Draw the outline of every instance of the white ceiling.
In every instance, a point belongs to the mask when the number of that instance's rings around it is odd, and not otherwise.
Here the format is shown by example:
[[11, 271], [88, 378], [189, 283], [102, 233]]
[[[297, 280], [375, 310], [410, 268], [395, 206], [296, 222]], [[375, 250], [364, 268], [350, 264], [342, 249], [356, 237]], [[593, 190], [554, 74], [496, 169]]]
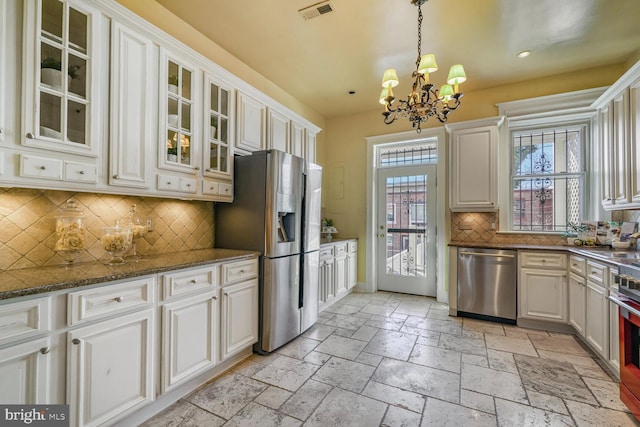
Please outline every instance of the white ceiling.
[[[408, 0], [331, 0], [334, 11], [306, 22], [297, 11], [320, 0], [156, 0], [219, 45], [283, 89], [327, 118], [381, 108], [377, 102], [382, 74], [386, 68], [396, 68], [401, 82], [395, 96], [409, 91], [417, 53], [417, 8]], [[623, 63], [638, 55], [640, 47], [640, 0], [430, 0], [423, 5], [422, 54], [435, 53], [440, 70], [432, 75], [432, 82], [437, 85], [443, 84], [450, 65], [461, 62], [464, 66], [469, 80], [460, 87], [464, 92], [603, 65]], [[529, 57], [519, 60], [515, 54], [526, 49], [533, 51]]]

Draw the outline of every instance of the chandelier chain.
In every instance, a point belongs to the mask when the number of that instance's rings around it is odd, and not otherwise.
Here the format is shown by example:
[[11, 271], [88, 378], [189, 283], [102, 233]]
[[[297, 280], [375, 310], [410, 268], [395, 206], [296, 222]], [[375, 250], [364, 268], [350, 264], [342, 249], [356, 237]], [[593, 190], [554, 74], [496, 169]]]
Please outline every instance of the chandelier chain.
[[419, 66], [421, 58], [421, 26], [423, 19], [423, 17], [421, 9], [421, 5], [419, 2], [418, 7], [419, 12], [418, 15], [418, 36], [417, 51], [418, 53], [416, 63], [416, 69]]

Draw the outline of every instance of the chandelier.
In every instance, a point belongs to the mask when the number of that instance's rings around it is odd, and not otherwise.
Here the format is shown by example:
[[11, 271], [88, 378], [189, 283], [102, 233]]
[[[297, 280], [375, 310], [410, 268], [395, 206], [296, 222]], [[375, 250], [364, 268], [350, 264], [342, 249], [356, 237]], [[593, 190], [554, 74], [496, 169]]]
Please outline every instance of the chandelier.
[[391, 124], [399, 117], [407, 117], [419, 134], [422, 123], [427, 121], [430, 117], [436, 117], [441, 123], [445, 123], [450, 112], [457, 109], [460, 105], [460, 98], [464, 95], [459, 90], [459, 85], [465, 81], [466, 77], [463, 66], [459, 64], [451, 66], [447, 80], [447, 84], [442, 85], [440, 90], [434, 89], [434, 85], [429, 81], [429, 74], [438, 70], [434, 54], [421, 55], [421, 27], [423, 18], [421, 7], [427, 0], [411, 0], [412, 5], [418, 5], [418, 53], [416, 63], [416, 69], [411, 76], [415, 79], [411, 92], [406, 99], [398, 99], [397, 107], [393, 108], [395, 98], [391, 89], [399, 84], [396, 69], [387, 69], [384, 73], [382, 81], [382, 91], [380, 95], [379, 102], [385, 106], [385, 110], [382, 114], [386, 124]]

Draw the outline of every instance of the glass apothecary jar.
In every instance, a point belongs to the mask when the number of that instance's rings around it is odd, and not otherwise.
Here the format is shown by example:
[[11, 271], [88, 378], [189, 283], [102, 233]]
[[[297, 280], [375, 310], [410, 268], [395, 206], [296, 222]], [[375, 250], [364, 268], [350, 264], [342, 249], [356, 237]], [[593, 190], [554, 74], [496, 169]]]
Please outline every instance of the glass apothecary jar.
[[86, 241], [86, 227], [84, 221], [84, 215], [77, 205], [77, 202], [73, 200], [68, 200], [61, 212], [56, 218], [55, 231], [56, 229], [56, 241], [54, 250], [63, 258], [66, 264], [71, 264], [76, 261], [80, 254], [85, 249]]
[[101, 241], [104, 250], [112, 257], [104, 263], [110, 265], [121, 265], [125, 263], [123, 256], [129, 250], [131, 242], [131, 229], [128, 227], [120, 227], [118, 223], [112, 227], [103, 227]]
[[149, 231], [147, 226], [143, 222], [140, 217], [137, 211], [137, 205], [133, 204], [130, 210], [123, 220], [122, 222], [123, 226], [131, 228], [131, 234], [132, 242], [131, 249], [129, 253], [125, 258], [130, 258], [137, 259], [141, 257], [137, 250], [137, 244], [138, 239], [142, 237]]

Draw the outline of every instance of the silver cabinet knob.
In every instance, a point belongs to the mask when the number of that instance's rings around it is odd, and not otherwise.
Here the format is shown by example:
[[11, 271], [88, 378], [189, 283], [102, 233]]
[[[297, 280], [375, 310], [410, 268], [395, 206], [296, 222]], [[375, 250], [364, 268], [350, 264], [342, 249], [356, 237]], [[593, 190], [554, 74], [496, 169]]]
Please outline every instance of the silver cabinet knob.
[[48, 354], [50, 351], [51, 349], [48, 345], [47, 347], [43, 347], [39, 350], [41, 354]]
[[121, 296], [117, 296], [119, 297], [114, 298], [115, 301], [119, 303], [123, 301], [125, 299]]
[[200, 167], [196, 167], [198, 166], [194, 167], [194, 168], [196, 171], [200, 170]]
[[46, 170], [46, 167], [43, 165], [42, 167], [41, 165], [39, 169], [42, 170]]
[[77, 345], [81, 343], [81, 340], [77, 338], [75, 338], [72, 340], [72, 344]]
[[245, 272], [244, 268], [243, 270], [242, 268], [240, 271], [240, 274], [244, 274]]
[[213, 300], [217, 300], [217, 296], [213, 296], [212, 299]]
[[192, 279], [190, 282], [193, 284], [197, 284], [197, 279]]
[[33, 133], [29, 132], [26, 135], [27, 138], [30, 139], [35, 139], [35, 137]]
[[80, 171], [79, 172], [80, 175], [84, 175], [86, 173], [82, 170]]

